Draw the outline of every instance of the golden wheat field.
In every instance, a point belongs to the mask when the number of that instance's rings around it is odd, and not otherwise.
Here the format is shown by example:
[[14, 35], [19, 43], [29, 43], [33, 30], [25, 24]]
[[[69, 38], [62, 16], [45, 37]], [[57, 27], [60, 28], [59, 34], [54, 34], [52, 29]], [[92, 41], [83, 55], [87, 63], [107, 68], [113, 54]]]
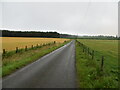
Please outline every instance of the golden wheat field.
[[2, 42], [1, 46], [2, 44], [2, 49], [0, 50], [5, 49], [6, 49], [6, 51], [16, 50], [15, 49], [16, 47], [21, 48], [25, 48], [25, 46], [30, 47], [33, 45], [35, 45], [39, 44], [39, 45], [52, 42], [56, 41], [56, 43], [64, 43], [62, 42], [66, 41], [70, 39], [55, 38], [31, 38], [17, 37], [0, 37], [0, 40], [2, 40], [1, 44]]

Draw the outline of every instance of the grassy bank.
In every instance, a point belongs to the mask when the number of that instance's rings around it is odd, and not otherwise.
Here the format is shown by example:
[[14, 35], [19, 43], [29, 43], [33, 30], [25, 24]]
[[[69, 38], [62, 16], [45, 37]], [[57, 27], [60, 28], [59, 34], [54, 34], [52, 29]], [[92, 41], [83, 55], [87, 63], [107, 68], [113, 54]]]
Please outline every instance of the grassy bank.
[[[83, 53], [83, 49], [77, 42], [76, 45], [76, 65], [77, 71], [78, 83], [78, 87], [83, 88], [118, 88], [118, 73], [119, 75], [118, 68], [118, 58], [117, 53], [118, 55], [117, 51], [118, 47], [117, 46], [117, 41], [111, 40], [112, 41], [104, 40], [78, 40], [85, 45], [90, 48], [90, 49], [95, 51], [94, 59], [92, 60], [91, 56], [84, 52]], [[103, 56], [103, 54], [105, 58], [104, 63], [103, 71], [101, 71], [101, 56]]]
[[3, 77], [12, 73], [13, 72], [14, 72], [18, 69], [22, 67], [26, 66], [26, 65], [31, 63], [43, 56], [49, 53], [62, 46], [68, 43], [70, 41], [66, 41], [68, 42], [65, 42], [61, 44], [55, 43], [57, 44], [50, 45], [35, 49], [28, 50], [28, 51], [17, 53], [11, 56], [3, 58], [2, 62], [3, 60], [2, 73], [2, 77]]

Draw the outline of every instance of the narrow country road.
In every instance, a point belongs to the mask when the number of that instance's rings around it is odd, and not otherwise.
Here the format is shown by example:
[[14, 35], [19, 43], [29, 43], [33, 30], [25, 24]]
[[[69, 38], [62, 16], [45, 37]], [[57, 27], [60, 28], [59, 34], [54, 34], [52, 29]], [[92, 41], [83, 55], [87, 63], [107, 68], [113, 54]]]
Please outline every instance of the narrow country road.
[[36, 61], [31, 64], [28, 65], [14, 73], [4, 78], [2, 84], [3, 84], [3, 88], [75, 88], [76, 86], [76, 78], [75, 61], [75, 42], [74, 40], [72, 41], [66, 45], [56, 50], [49, 54], [48, 54]]

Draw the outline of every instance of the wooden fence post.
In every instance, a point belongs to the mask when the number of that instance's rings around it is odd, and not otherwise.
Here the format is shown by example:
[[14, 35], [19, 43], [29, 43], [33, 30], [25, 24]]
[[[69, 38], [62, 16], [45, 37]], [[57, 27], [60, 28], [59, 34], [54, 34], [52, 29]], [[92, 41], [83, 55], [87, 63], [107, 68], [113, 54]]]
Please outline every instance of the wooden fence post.
[[16, 53], [18, 53], [18, 47], [16, 47]]
[[6, 52], [5, 48], [4, 50], [3, 48], [3, 54], [7, 53]]
[[25, 51], [27, 51], [27, 46], [25, 46]]
[[47, 44], [50, 45], [50, 43]]
[[36, 46], [38, 49], [38, 44]]
[[94, 59], [94, 50], [92, 50], [92, 59]]
[[33, 50], [33, 45], [31, 47]]
[[84, 49], [83, 47], [83, 51], [84, 53]]
[[103, 71], [104, 60], [104, 56], [102, 56], [101, 63], [101, 71]]
[[66, 41], [65, 39], [64, 44]]

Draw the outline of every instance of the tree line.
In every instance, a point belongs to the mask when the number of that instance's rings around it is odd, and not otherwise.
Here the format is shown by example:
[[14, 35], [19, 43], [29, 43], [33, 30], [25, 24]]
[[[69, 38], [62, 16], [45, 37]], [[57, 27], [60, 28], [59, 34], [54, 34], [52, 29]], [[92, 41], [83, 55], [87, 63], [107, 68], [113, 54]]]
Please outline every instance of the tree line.
[[6, 30], [2, 30], [2, 37], [38, 37], [51, 38], [74, 38], [77, 36], [73, 35], [65, 34], [61, 34], [57, 32], [45, 32], [31, 31], [12, 31]]
[[2, 30], [2, 37], [40, 37], [53, 38], [59, 38], [60, 36], [60, 34], [56, 32], [42, 32], [28, 31], [14, 31]]
[[105, 36], [101, 35], [97, 36], [81, 36], [66, 34], [61, 34], [57, 32], [42, 32], [38, 31], [40, 32], [36, 31], [13, 31], [5, 30], [1, 30], [2, 32], [2, 37], [37, 37], [52, 38], [68, 38], [83, 39], [100, 39], [104, 40], [102, 39], [109, 40], [114, 40], [119, 39], [120, 41], [120, 37], [116, 36], [117, 37], [111, 36]]
[[77, 38], [84, 39], [94, 39], [107, 40], [120, 40], [120, 37], [116, 36], [107, 36], [100, 35], [96, 36], [80, 36]]

